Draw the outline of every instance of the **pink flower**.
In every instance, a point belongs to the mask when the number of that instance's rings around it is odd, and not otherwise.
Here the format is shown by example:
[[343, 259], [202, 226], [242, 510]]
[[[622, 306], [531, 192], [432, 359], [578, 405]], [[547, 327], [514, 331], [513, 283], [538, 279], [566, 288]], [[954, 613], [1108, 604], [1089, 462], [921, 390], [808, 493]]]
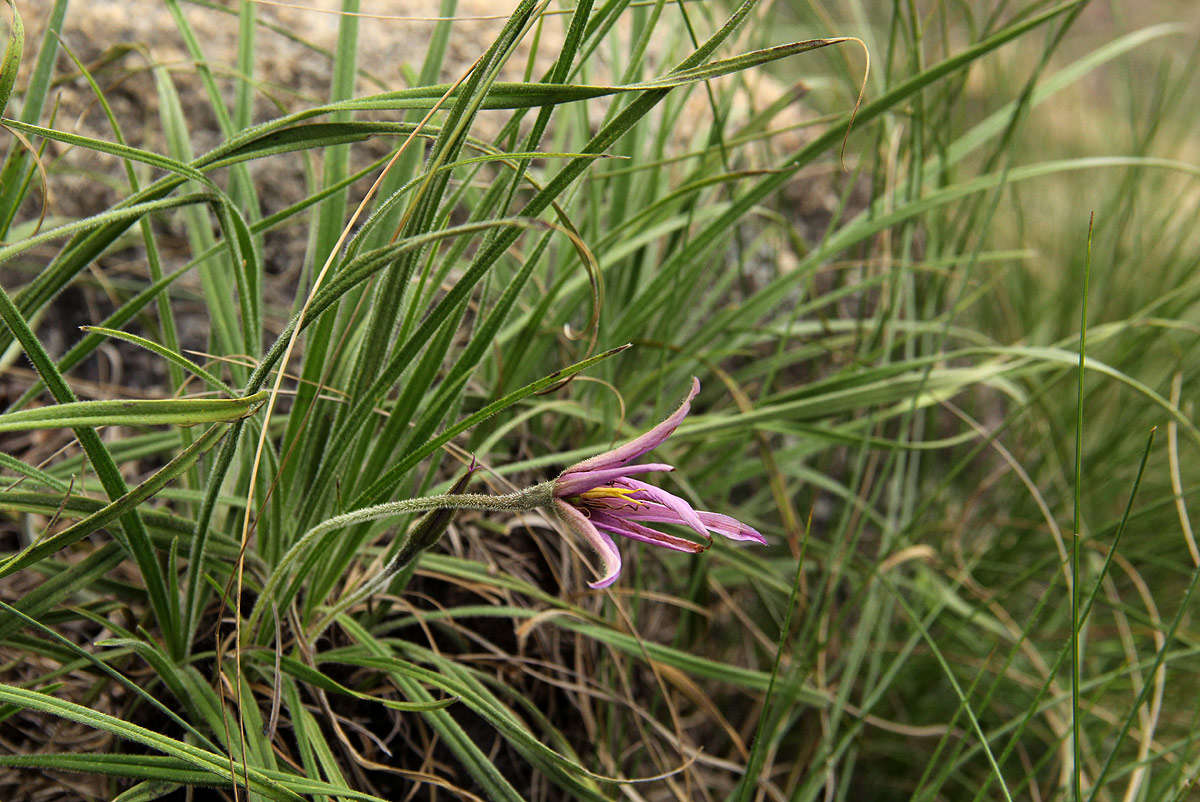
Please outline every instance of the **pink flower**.
[[[554, 506], [563, 523], [587, 540], [600, 554], [605, 568], [604, 576], [588, 586], [601, 589], [616, 581], [622, 566], [621, 557], [611, 537], [612, 533], [675, 550], [696, 553], [706, 550], [711, 543], [710, 531], [733, 540], [746, 540], [766, 544], [765, 538], [754, 529], [726, 515], [696, 510], [685, 500], [654, 486], [629, 477], [634, 474], [674, 470], [673, 466], [660, 463], [631, 463], [666, 440], [686, 417], [692, 400], [700, 389], [699, 381], [693, 377], [692, 390], [677, 410], [651, 430], [629, 442], [567, 468], [554, 482]], [[705, 538], [703, 544], [661, 532], [644, 524], [667, 523], [688, 526]]]

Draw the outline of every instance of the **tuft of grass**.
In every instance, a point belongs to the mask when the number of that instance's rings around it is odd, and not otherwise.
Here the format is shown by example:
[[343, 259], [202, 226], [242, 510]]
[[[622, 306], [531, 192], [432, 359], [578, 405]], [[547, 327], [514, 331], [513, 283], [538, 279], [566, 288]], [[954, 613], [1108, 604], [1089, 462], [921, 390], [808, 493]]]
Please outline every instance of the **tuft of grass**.
[[[400, 21], [344, 0], [326, 37], [313, 10], [172, 0], [138, 9], [162, 28], [156, 41], [100, 41], [84, 35], [91, 8], [6, 3], [0, 98], [7, 152], [0, 170], [0, 511], [0, 797], [162, 799], [216, 792], [233, 799], [1031, 799], [1186, 799], [1197, 774], [1198, 656], [1189, 609], [1200, 571], [1189, 507], [1195, 496], [1197, 312], [1195, 60], [1183, 7], [1157, 0], [1137, 24], [1082, 1], [927, 7], [857, 0], [830, 11], [815, 3], [519, 0], [487, 21], [456, 0], [420, 12], [421, 48], [383, 58]], [[621, 582], [590, 592], [593, 557], [549, 516], [464, 510], [419, 516], [401, 502], [447, 492], [510, 493], [641, 430], [676, 402], [693, 375], [704, 384], [690, 417], [662, 449], [671, 492], [749, 522], [769, 537], [766, 549], [722, 542], [696, 556], [625, 544]], [[286, 52], [307, 65], [294, 79], [274, 71]]]

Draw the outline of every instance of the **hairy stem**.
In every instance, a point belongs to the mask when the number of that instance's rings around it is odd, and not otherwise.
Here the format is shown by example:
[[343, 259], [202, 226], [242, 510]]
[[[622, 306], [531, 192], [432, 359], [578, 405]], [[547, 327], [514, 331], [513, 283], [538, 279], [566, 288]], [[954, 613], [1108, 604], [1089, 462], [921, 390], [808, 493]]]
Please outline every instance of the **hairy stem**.
[[[290, 568], [309, 550], [318, 539], [333, 532], [355, 524], [418, 512], [440, 509], [471, 509], [493, 511], [527, 511], [551, 504], [554, 497], [554, 481], [548, 481], [515, 493], [498, 495], [480, 494], [447, 494], [400, 500], [354, 510], [330, 518], [309, 529], [285, 554], [275, 567], [259, 595], [259, 599], [250, 615], [246, 631], [253, 632], [264, 609], [263, 601], [273, 599], [276, 590], [288, 576]], [[410, 560], [415, 550], [405, 549], [400, 553]]]

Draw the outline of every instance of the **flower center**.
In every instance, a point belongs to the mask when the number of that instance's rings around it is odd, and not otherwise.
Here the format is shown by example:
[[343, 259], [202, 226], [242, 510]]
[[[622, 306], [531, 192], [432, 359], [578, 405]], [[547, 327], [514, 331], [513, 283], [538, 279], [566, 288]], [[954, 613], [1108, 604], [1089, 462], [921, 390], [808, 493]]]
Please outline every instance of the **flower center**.
[[632, 496], [642, 491], [634, 488], [626, 488], [610, 486], [606, 487], [602, 486], [585, 491], [574, 497], [584, 504], [591, 500], [614, 499], [628, 502], [636, 506], [642, 506], [646, 503]]

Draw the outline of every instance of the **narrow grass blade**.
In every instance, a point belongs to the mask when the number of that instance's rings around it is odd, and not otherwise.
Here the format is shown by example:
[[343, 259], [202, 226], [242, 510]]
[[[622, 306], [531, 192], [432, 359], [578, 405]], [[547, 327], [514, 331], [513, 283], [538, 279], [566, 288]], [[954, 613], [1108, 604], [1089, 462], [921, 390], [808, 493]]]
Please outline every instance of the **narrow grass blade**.
[[2, 115], [7, 106], [19, 69], [24, 48], [24, 28], [22, 20], [14, 0], [8, 0], [8, 8], [10, 21], [9, 32], [3, 56], [0, 56], [0, 115]]
[[[56, 0], [46, 17], [46, 26], [38, 52], [37, 59], [25, 93], [20, 119], [27, 123], [36, 123], [40, 118], [49, 91], [62, 28], [68, 5], [68, 0]], [[26, 164], [29, 154], [18, 142], [12, 142], [0, 173], [0, 240], [5, 239], [23, 197], [25, 182], [23, 178], [27, 171]]]
[[[80, 723], [144, 745], [226, 779], [230, 779], [227, 758], [214, 753], [168, 737], [137, 725], [65, 700], [0, 683], [0, 700], [26, 708]], [[271, 798], [291, 802], [302, 802], [302, 797], [255, 769], [250, 769], [245, 780], [240, 774], [231, 780], [242, 786]]]
[[0, 432], [85, 426], [89, 427], [119, 425], [153, 425], [170, 424], [190, 426], [202, 423], [226, 422], [252, 415], [265, 402], [266, 390], [250, 396], [228, 399], [191, 399], [111, 400], [73, 402], [29, 409], [0, 415]]
[[224, 431], [224, 427], [219, 424], [210, 428], [190, 446], [152, 476], [131, 490], [65, 530], [35, 543], [0, 563], [0, 577], [7, 576], [80, 540], [90, 534], [114, 522], [152, 496], [174, 478], [191, 466], [203, 453], [217, 443]]

